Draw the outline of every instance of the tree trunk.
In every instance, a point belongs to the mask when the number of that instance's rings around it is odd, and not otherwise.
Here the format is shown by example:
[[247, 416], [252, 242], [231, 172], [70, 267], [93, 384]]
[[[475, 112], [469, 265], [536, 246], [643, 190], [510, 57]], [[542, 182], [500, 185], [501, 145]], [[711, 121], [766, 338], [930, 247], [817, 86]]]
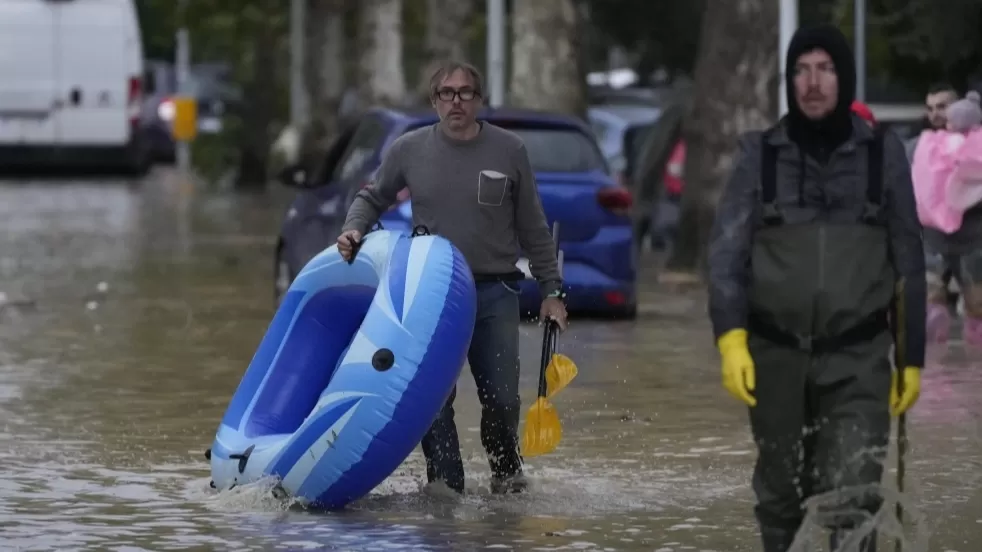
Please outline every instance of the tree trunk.
[[464, 60], [467, 36], [466, 24], [474, 12], [474, 0], [426, 0], [426, 22], [425, 51], [427, 62], [423, 65], [414, 94], [417, 100], [424, 103], [428, 102], [429, 94], [429, 81], [439, 62], [448, 59]]
[[741, 133], [764, 128], [774, 120], [778, 72], [778, 3], [771, 0], [741, 0], [729, 2], [715, 2], [703, 15], [699, 54], [695, 74], [693, 109], [685, 123], [683, 134], [687, 145], [686, 179], [681, 208], [681, 214], [674, 253], [667, 266], [671, 270], [686, 271], [705, 270], [708, 238], [720, 192], [732, 168], [737, 140]]
[[305, 34], [305, 82], [310, 108], [310, 121], [304, 130], [302, 159], [323, 149], [336, 130], [337, 116], [345, 84], [344, 73], [345, 34], [343, 0], [308, 0], [308, 5]]
[[282, 65], [276, 31], [267, 27], [260, 27], [252, 39], [251, 71], [250, 75], [243, 88], [243, 96], [246, 100], [242, 115], [242, 129], [239, 138], [239, 148], [240, 154], [237, 187], [242, 190], [265, 191], [271, 140], [270, 130], [275, 120], [275, 107], [279, 74], [275, 68]]
[[359, 40], [362, 50], [358, 86], [361, 106], [366, 107], [370, 105], [402, 105], [406, 98], [406, 87], [403, 66], [402, 17], [403, 5], [402, 0], [363, 0], [359, 7], [361, 11], [360, 15]]
[[510, 103], [520, 107], [555, 110], [571, 114], [582, 115], [586, 107], [584, 89], [577, 38], [578, 18], [577, 7], [573, 0], [521, 0], [514, 3], [511, 20], [512, 34], [512, 66], [510, 96]]

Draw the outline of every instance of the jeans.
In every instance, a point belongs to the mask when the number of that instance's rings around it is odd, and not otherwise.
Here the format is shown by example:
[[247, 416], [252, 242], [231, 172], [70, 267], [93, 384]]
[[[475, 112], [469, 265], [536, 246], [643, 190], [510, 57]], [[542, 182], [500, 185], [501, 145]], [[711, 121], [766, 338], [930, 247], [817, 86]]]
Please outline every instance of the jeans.
[[[468, 353], [468, 362], [475, 380], [482, 409], [480, 427], [481, 441], [489, 459], [492, 477], [503, 478], [519, 474], [522, 470], [522, 461], [519, 451], [518, 430], [521, 405], [519, 393], [519, 326], [520, 320], [519, 299], [520, 289], [513, 282], [488, 282], [477, 284], [478, 305], [474, 332]], [[453, 404], [456, 394], [456, 387], [421, 443], [426, 462], [428, 482], [441, 480], [450, 488], [460, 492], [464, 491], [464, 472], [454, 414]]]
[[[963, 283], [960, 255], [945, 255], [933, 253], [927, 253], [926, 259], [928, 294], [928, 303], [945, 306], [953, 313], [955, 311]], [[959, 292], [950, 292], [950, 286], [953, 280], [958, 284]]]
[[972, 318], [982, 318], [982, 250], [975, 250], [965, 254], [953, 255], [928, 254], [926, 264], [928, 272], [927, 277], [929, 301], [936, 304], [947, 304], [953, 311], [955, 306], [952, 302], [952, 297], [947, 293], [947, 289], [952, 279], [958, 284], [959, 292], [963, 299], [966, 312]]

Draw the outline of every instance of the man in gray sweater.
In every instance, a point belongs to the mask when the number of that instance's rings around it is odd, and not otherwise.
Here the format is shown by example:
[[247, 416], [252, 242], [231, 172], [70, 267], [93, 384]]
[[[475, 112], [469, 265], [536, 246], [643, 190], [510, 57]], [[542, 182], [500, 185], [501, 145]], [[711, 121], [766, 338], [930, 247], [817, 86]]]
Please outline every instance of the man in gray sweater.
[[[356, 193], [337, 243], [343, 257], [350, 258], [353, 248], [394, 202], [402, 188], [409, 188], [413, 210], [413, 225], [424, 225], [430, 232], [447, 238], [462, 252], [475, 276], [478, 300], [476, 323], [468, 357], [482, 406], [481, 439], [488, 456], [492, 474], [492, 493], [523, 492], [527, 487], [517, 441], [521, 404], [519, 394], [519, 281], [525, 277], [516, 266], [520, 249], [525, 251], [543, 298], [539, 318], [553, 319], [565, 330], [566, 318], [554, 239], [550, 234], [526, 148], [518, 135], [475, 119], [483, 101], [483, 78], [471, 64], [447, 61], [438, 68], [430, 81], [430, 99], [440, 118], [440, 123], [409, 132], [395, 140], [385, 155], [373, 183]], [[464, 491], [464, 474], [453, 410], [455, 390], [422, 442], [429, 482], [440, 481], [459, 493]]]

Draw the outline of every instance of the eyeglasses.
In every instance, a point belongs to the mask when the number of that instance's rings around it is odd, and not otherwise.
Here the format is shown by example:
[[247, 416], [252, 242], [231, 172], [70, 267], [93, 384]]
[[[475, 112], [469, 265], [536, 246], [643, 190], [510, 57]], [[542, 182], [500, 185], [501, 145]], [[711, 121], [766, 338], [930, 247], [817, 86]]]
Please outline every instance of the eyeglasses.
[[441, 101], [450, 102], [454, 100], [456, 96], [462, 101], [470, 101], [474, 99], [478, 96], [477, 92], [473, 89], [469, 88], [464, 88], [457, 90], [450, 88], [442, 88], [437, 91], [436, 95]]

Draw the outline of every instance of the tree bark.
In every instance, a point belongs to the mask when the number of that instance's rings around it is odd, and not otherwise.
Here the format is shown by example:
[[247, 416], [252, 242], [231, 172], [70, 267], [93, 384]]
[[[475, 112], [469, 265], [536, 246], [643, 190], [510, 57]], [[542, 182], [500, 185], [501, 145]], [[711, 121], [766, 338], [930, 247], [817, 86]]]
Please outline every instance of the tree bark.
[[511, 19], [512, 35], [512, 64], [510, 95], [510, 103], [520, 107], [555, 110], [570, 114], [583, 115], [586, 106], [582, 70], [577, 39], [578, 22], [579, 16], [576, 3], [572, 0], [521, 0], [514, 3]]
[[283, 66], [278, 46], [280, 37], [275, 30], [267, 26], [260, 26], [250, 40], [252, 46], [250, 75], [243, 88], [243, 96], [246, 100], [242, 114], [242, 128], [239, 138], [239, 149], [240, 153], [237, 188], [241, 190], [262, 191], [266, 188], [271, 139], [270, 130], [276, 117], [277, 84], [281, 73], [274, 68]]
[[303, 133], [303, 157], [321, 150], [336, 130], [337, 116], [345, 84], [344, 72], [345, 34], [343, 0], [308, 0], [308, 5], [305, 34], [305, 81], [310, 109], [310, 120]]
[[425, 52], [427, 62], [422, 67], [414, 94], [417, 101], [427, 103], [429, 96], [429, 81], [439, 62], [448, 59], [463, 60], [466, 48], [466, 25], [474, 11], [474, 0], [426, 0], [426, 19]]
[[771, 0], [735, 0], [712, 3], [703, 16], [699, 54], [695, 74], [695, 93], [692, 111], [685, 122], [683, 134], [687, 146], [686, 175], [676, 246], [666, 268], [679, 271], [705, 271], [708, 239], [720, 193], [733, 165], [737, 138], [744, 132], [764, 128], [773, 122], [777, 107], [776, 96], [778, 80], [778, 3]]
[[402, 105], [406, 98], [406, 87], [403, 66], [402, 16], [403, 8], [402, 0], [362, 0], [360, 7], [359, 41], [362, 49], [358, 86], [361, 106], [366, 107], [370, 105]]

